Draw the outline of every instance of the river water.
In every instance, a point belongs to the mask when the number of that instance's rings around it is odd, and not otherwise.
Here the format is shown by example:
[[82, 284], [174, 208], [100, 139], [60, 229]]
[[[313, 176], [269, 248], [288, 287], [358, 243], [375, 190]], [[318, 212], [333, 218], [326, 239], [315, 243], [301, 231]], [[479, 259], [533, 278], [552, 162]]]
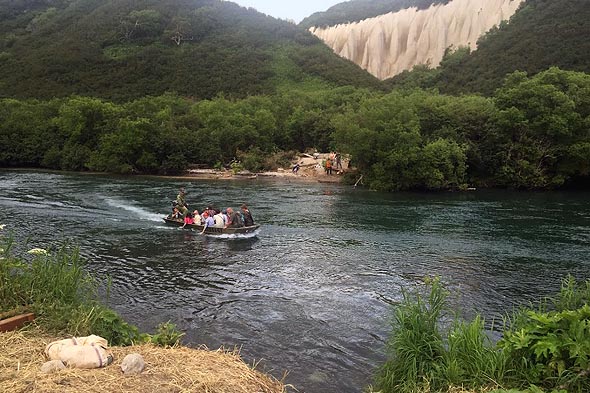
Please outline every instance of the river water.
[[[586, 280], [590, 266], [590, 192], [562, 192], [532, 193], [501, 191], [423, 194], [404, 193], [386, 194], [331, 184], [255, 180], [237, 181], [215, 181], [85, 175], [23, 171], [0, 171], [0, 220], [26, 248], [59, 246], [67, 242], [79, 245], [90, 272], [100, 277], [112, 276], [112, 290], [107, 304], [143, 331], [153, 332], [157, 324], [170, 320], [186, 333], [183, 343], [215, 349], [240, 347], [246, 362], [259, 362], [258, 368], [279, 378], [287, 371], [286, 381], [305, 393], [335, 393], [360, 392], [371, 380], [377, 366], [384, 360], [384, 348], [390, 328], [391, 305], [401, 300], [401, 289], [419, 286], [425, 276], [439, 275], [453, 293], [452, 304], [468, 318], [478, 311], [490, 321], [519, 304], [556, 292], [567, 273]], [[165, 226], [162, 220], [181, 185], [187, 188], [190, 208], [201, 208], [212, 202], [221, 207], [249, 204], [255, 220], [262, 225], [256, 237], [219, 239]]]

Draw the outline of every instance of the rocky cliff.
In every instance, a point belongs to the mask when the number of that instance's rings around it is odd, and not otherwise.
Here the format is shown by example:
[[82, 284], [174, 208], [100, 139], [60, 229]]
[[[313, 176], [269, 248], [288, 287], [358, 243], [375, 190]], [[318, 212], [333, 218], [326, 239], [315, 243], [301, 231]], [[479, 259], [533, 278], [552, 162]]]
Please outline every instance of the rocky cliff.
[[424, 10], [419, 10], [414, 7], [353, 23], [323, 28], [310, 28], [311, 32], [321, 39], [339, 55], [354, 62], [380, 79], [387, 79], [418, 64], [427, 64], [435, 68], [440, 62], [447, 47], [469, 46], [475, 50], [477, 39], [494, 26], [511, 17], [524, 0], [454, 0], [444, 5], [438, 4]]

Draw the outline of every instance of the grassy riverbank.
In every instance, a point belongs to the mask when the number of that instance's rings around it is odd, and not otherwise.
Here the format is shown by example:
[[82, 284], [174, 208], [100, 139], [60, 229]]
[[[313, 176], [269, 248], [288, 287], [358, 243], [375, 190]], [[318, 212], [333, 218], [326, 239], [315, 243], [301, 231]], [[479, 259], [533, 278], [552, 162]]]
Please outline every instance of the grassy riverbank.
[[[257, 371], [243, 362], [237, 351], [192, 349], [178, 345], [182, 334], [170, 323], [160, 324], [155, 334], [140, 333], [136, 327], [127, 323], [117, 314], [101, 303], [99, 293], [108, 293], [108, 288], [84, 271], [82, 260], [76, 248], [65, 246], [58, 250], [31, 249], [19, 256], [11, 237], [1, 237], [5, 229], [2, 225], [0, 235], [0, 315], [9, 316], [24, 312], [33, 312], [36, 316], [35, 323], [24, 331], [0, 333], [0, 391], [81, 392], [124, 391], [128, 392], [165, 391], [272, 393], [285, 392], [284, 385], [272, 377]], [[94, 334], [107, 338], [115, 359], [113, 365], [97, 370], [84, 370], [68, 369], [55, 374], [45, 375], [40, 372], [40, 366], [46, 360], [43, 353], [45, 346], [53, 340], [75, 336], [85, 336]], [[120, 362], [128, 353], [140, 353], [146, 361], [147, 369], [140, 377], [121, 378]]]
[[427, 281], [427, 293], [404, 293], [404, 300], [395, 308], [392, 331], [388, 346], [388, 361], [381, 367], [376, 382], [376, 392], [385, 393], [452, 392], [455, 385], [479, 392], [506, 392], [515, 393], [521, 391], [533, 393], [554, 392], [584, 393], [590, 391], [590, 280], [578, 284], [571, 276], [563, 280], [561, 291], [554, 297], [521, 309], [506, 317], [502, 326], [495, 328], [501, 331], [503, 337], [495, 344], [487, 335], [483, 318], [478, 316], [470, 322], [461, 320], [448, 306], [447, 300], [448, 294], [438, 279]]

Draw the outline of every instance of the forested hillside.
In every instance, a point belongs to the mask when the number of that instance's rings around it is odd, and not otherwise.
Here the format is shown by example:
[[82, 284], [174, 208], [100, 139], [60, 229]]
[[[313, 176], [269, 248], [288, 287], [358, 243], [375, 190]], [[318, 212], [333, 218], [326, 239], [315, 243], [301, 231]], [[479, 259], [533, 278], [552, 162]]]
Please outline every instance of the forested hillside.
[[214, 0], [32, 0], [24, 1], [0, 0], [0, 93], [2, 97], [35, 98], [49, 98], [80, 94], [123, 101], [170, 91], [197, 99], [210, 98], [220, 94], [242, 97], [253, 94], [270, 94], [290, 83], [308, 82], [331, 85], [349, 85], [378, 88], [379, 82], [355, 65], [335, 55], [307, 31], [290, 23], [272, 18], [229, 2]]
[[451, 0], [351, 0], [334, 5], [326, 11], [315, 13], [301, 21], [300, 25], [306, 28], [332, 26], [345, 23], [355, 22], [392, 12], [396, 12], [403, 9], [411, 7], [416, 7], [419, 9], [429, 8], [432, 4], [447, 3]]
[[426, 88], [435, 87], [446, 93], [454, 94], [470, 92], [478, 92], [490, 95], [500, 86], [506, 74], [515, 71], [524, 71], [532, 75], [554, 66], [567, 70], [590, 72], [590, 12], [590, 3], [586, 0], [527, 0], [521, 8], [511, 19], [509, 23], [504, 23], [498, 28], [492, 30], [478, 41], [478, 49], [470, 53], [464, 49], [446, 57], [440, 68], [428, 71], [422, 66], [411, 72], [405, 72], [391, 79], [392, 87], [415, 86]]

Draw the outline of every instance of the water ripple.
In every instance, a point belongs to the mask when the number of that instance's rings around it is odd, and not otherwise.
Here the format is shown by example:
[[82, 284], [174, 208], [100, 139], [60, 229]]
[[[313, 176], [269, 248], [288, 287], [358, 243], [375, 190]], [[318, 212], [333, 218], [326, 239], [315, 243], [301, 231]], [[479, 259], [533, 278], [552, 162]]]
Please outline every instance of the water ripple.
[[[588, 193], [531, 193], [491, 192], [435, 194], [382, 194], [335, 185], [263, 182], [230, 182], [149, 178], [134, 178], [28, 172], [0, 171], [0, 221], [28, 246], [57, 248], [65, 241], [79, 246], [92, 274], [113, 279], [108, 304], [143, 330], [152, 331], [160, 323], [170, 320], [187, 333], [185, 342], [197, 346], [204, 343], [210, 348], [239, 346], [247, 360], [257, 359], [277, 377], [288, 371], [287, 381], [302, 391], [334, 393], [358, 392], [370, 382], [376, 367], [383, 361], [385, 343], [390, 329], [391, 307], [402, 301], [402, 289], [420, 288], [425, 277], [439, 275], [453, 292], [452, 304], [468, 317], [482, 312], [491, 330], [495, 319], [514, 306], [556, 291], [565, 274], [587, 279], [590, 232], [590, 199]], [[199, 208], [211, 203], [224, 207], [248, 203], [257, 221], [264, 224], [256, 235], [246, 238], [231, 237], [220, 239], [166, 226], [161, 220], [180, 186], [187, 187], [189, 205]]]

